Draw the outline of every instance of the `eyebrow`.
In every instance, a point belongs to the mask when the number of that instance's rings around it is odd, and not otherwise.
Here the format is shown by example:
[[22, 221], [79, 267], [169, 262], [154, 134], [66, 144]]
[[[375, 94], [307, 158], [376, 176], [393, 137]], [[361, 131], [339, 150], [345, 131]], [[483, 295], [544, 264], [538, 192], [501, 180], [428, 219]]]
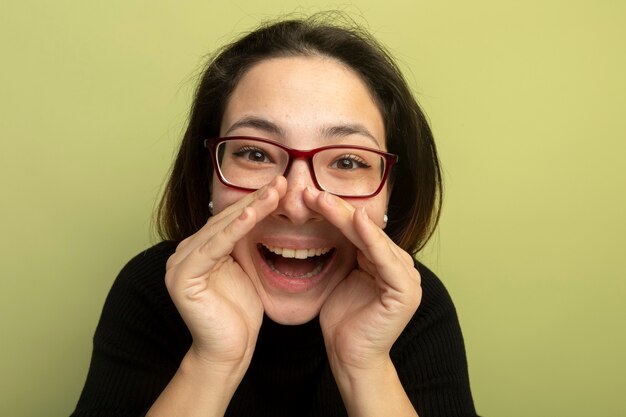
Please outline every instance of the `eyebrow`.
[[380, 144], [376, 139], [369, 131], [366, 127], [360, 124], [346, 124], [344, 125], [330, 126], [322, 129], [321, 132], [323, 137], [330, 138], [340, 136], [338, 137], [343, 137], [353, 135], [359, 135], [367, 138], [371, 140], [375, 144], [377, 148], [380, 148]]
[[[367, 128], [361, 124], [356, 123], [354, 124], [346, 124], [324, 127], [320, 129], [321, 136], [326, 139], [337, 137], [344, 137], [352, 135], [358, 135], [370, 139], [380, 150], [380, 144]], [[234, 123], [225, 133], [226, 136], [235, 130], [241, 128], [252, 128], [260, 130], [266, 133], [282, 137], [286, 136], [285, 131], [278, 125], [266, 119], [254, 116], [247, 116]]]
[[286, 136], [284, 130], [274, 123], [268, 120], [253, 116], [248, 116], [241, 119], [234, 123], [224, 134], [227, 135], [234, 130], [241, 128], [252, 128], [260, 130], [266, 133], [273, 134], [282, 137]]

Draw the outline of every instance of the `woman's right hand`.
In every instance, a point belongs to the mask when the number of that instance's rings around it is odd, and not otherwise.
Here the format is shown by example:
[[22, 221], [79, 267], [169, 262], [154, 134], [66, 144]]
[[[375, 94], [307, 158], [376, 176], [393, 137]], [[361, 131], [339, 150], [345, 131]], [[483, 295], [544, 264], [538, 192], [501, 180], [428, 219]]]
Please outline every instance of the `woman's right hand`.
[[272, 183], [246, 196], [212, 216], [200, 230], [180, 243], [166, 265], [166, 286], [173, 301], [191, 333], [193, 341], [189, 354], [209, 365], [230, 372], [236, 369], [245, 372], [253, 353], [263, 315], [263, 306], [250, 279], [231, 255], [235, 244], [259, 222], [277, 208], [279, 200], [285, 195], [287, 184], [283, 177], [277, 177]]

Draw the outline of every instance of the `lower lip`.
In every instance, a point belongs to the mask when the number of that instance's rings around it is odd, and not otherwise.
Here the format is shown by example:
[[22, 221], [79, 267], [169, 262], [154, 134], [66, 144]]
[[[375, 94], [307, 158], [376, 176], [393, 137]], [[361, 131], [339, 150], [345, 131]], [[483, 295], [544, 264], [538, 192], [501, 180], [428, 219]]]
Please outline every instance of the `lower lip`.
[[258, 265], [260, 265], [260, 274], [269, 285], [278, 290], [289, 293], [304, 293], [318, 286], [328, 274], [336, 255], [336, 251], [332, 255], [325, 263], [322, 270], [316, 275], [309, 278], [291, 278], [276, 272], [268, 265], [263, 255], [257, 249], [256, 255], [259, 259]]

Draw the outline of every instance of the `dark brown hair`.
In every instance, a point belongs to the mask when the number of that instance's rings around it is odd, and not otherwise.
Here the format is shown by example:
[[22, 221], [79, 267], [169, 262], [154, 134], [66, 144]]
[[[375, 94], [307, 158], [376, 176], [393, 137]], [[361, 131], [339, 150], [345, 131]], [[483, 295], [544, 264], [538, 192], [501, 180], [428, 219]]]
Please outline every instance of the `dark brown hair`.
[[399, 155], [399, 161], [393, 173], [393, 187], [388, 209], [389, 222], [385, 230], [392, 240], [406, 251], [413, 254], [423, 247], [432, 234], [439, 218], [442, 192], [441, 173], [434, 140], [426, 119], [396, 64], [383, 47], [365, 31], [352, 25], [329, 23], [326, 14], [305, 19], [286, 20], [264, 25], [224, 48], [210, 60], [197, 87], [188, 125], [157, 212], [157, 231], [162, 239], [178, 242], [199, 230], [211, 215], [208, 208], [213, 168], [209, 153], [202, 145], [204, 139], [218, 136], [225, 105], [236, 85], [246, 71], [260, 61], [275, 57], [320, 55], [336, 59], [354, 70], [367, 84], [381, 111], [385, 125], [386, 142], [388, 151]]

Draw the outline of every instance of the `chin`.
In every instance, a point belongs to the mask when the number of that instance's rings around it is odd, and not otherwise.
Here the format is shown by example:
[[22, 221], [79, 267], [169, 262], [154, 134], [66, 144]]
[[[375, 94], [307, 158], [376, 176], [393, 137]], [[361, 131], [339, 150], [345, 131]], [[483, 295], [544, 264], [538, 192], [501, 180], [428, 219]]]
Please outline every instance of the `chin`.
[[287, 306], [278, 306], [274, 304], [268, 305], [264, 304], [265, 314], [273, 321], [282, 325], [301, 325], [309, 322], [318, 316], [321, 309], [321, 307], [302, 308], [301, 306], [294, 308], [290, 308]]

